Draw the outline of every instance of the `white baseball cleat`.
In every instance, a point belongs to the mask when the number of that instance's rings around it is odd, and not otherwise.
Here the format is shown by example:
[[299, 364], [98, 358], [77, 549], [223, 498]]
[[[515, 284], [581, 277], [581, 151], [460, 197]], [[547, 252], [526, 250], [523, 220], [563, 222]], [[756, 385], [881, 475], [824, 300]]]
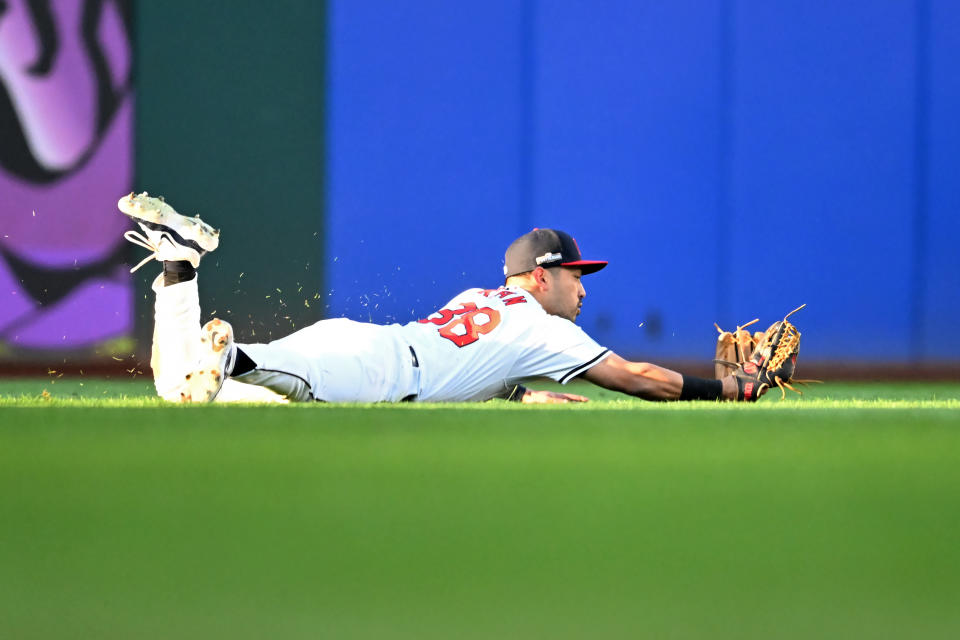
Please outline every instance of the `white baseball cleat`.
[[201, 354], [197, 369], [186, 375], [181, 397], [181, 402], [211, 402], [217, 397], [227, 376], [226, 372], [232, 369], [236, 351], [234, 346], [232, 326], [227, 322], [219, 319], [213, 319], [201, 329]]
[[130, 270], [134, 272], [152, 259], [160, 261], [188, 261], [197, 269], [202, 256], [217, 249], [219, 241], [219, 232], [203, 221], [197, 216], [192, 218], [179, 214], [161, 198], [150, 197], [144, 192], [140, 194], [131, 193], [117, 201], [120, 211], [138, 223], [143, 232], [127, 231], [124, 235], [125, 239], [152, 252], [153, 253]]

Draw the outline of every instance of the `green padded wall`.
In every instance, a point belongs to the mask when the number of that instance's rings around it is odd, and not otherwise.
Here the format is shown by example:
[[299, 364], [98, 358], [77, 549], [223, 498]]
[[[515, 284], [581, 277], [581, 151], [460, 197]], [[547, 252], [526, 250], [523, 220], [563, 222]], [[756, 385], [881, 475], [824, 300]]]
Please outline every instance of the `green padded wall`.
[[[306, 1], [266, 3], [243, 0], [194, 2], [167, 0], [160, 2], [140, 1], [136, 7], [136, 189], [165, 196], [181, 213], [198, 214], [221, 230], [221, 247], [202, 262], [199, 281], [204, 322], [214, 314], [232, 322], [240, 342], [268, 341], [323, 317], [324, 92], [325, 2]], [[157, 269], [144, 266], [138, 318], [140, 345], [148, 347], [152, 321], [148, 284]]]

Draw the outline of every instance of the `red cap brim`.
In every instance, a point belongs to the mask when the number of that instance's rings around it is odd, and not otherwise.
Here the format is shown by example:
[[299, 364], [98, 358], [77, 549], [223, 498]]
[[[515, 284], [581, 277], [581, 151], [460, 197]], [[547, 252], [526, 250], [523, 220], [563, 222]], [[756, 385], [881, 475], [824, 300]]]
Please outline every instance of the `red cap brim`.
[[580, 261], [565, 262], [560, 264], [561, 266], [568, 267], [573, 267], [580, 268], [584, 275], [596, 272], [608, 265], [608, 261], [578, 260]]

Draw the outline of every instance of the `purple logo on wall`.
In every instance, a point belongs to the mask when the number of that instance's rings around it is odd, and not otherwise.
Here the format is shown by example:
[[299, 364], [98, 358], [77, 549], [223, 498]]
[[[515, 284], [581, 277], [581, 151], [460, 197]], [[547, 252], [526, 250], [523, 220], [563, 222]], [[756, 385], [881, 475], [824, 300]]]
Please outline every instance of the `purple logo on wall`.
[[122, 263], [126, 250], [121, 236], [128, 224], [116, 211], [116, 200], [132, 187], [132, 93], [131, 0], [0, 0], [0, 345], [22, 349], [84, 348], [131, 333], [133, 320], [133, 283]]

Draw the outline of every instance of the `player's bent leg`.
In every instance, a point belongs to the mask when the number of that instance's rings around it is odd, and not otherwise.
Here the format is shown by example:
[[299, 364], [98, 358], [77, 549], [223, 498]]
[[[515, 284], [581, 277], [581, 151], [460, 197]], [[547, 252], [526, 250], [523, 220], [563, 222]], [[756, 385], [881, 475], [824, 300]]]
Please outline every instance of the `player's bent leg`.
[[[228, 402], [273, 403], [312, 399], [309, 390], [303, 382], [298, 380], [285, 380], [276, 373], [267, 376], [245, 375], [254, 372], [255, 364], [234, 344], [232, 326], [227, 322], [217, 318], [206, 324], [200, 332], [199, 345], [199, 358], [195, 368], [185, 375], [179, 394], [179, 400], [183, 402]], [[248, 363], [253, 367], [235, 378], [229, 378], [236, 367]]]
[[299, 353], [269, 344], [245, 344], [238, 347], [254, 364], [253, 368], [241, 374], [231, 376], [232, 380], [266, 389], [293, 402], [304, 402], [314, 400], [312, 374], [310, 364]]
[[327, 402], [394, 402], [416, 396], [419, 392], [419, 371], [409, 345], [399, 340], [396, 333], [388, 327], [342, 319], [330, 319], [321, 321], [269, 344], [241, 345], [241, 349], [256, 363], [256, 370], [235, 379], [245, 382], [250, 381], [283, 393], [282, 388], [288, 384], [296, 390], [297, 396], [289, 396], [291, 400], [314, 399]]
[[233, 378], [227, 378], [216, 397], [215, 402], [220, 403], [255, 403], [259, 404], [270, 403], [289, 403], [290, 401], [286, 396], [278, 394], [264, 387], [251, 384], [244, 384]]
[[207, 323], [200, 332], [199, 345], [199, 357], [196, 368], [186, 374], [180, 393], [180, 400], [186, 402], [211, 402], [217, 397], [229, 372], [232, 368], [236, 353], [236, 348], [233, 341], [233, 331], [230, 324], [219, 319], [214, 319]]
[[397, 401], [417, 393], [409, 346], [398, 344], [386, 327], [340, 319], [322, 320], [269, 344], [243, 344], [238, 347], [254, 364], [245, 374], [233, 376], [234, 380], [267, 388], [294, 401], [315, 400], [329, 402], [370, 402]]
[[183, 390], [185, 374], [193, 370], [197, 362], [199, 341], [200, 309], [195, 270], [203, 255], [216, 249], [219, 242], [219, 233], [197, 217], [189, 218], [178, 213], [161, 198], [151, 198], [145, 193], [131, 194], [118, 201], [120, 211], [137, 223], [142, 233], [130, 230], [123, 235], [127, 240], [152, 252], [130, 271], [136, 270], [152, 259], [164, 263], [164, 273], [154, 281], [152, 287], [156, 295], [154, 328], [151, 361], [157, 392], [164, 400], [179, 401]]
[[[269, 344], [233, 344], [232, 328], [222, 320], [211, 321], [201, 330], [199, 364], [183, 379], [182, 400], [197, 402], [220, 400], [223, 385], [228, 382], [230, 400], [259, 402], [265, 399], [237, 391], [239, 387], [246, 386], [280, 396], [290, 401], [365, 402], [397, 401], [416, 395], [419, 390], [419, 377], [409, 345], [398, 343], [394, 334], [384, 327], [339, 319], [323, 321]], [[272, 394], [267, 401], [277, 401]]]
[[154, 282], [152, 287], [156, 295], [155, 304], [155, 318], [151, 359], [155, 385], [158, 395], [168, 401], [180, 402], [185, 380], [185, 375], [195, 369], [200, 352], [200, 317], [201, 313], [196, 279], [170, 286], [164, 286], [162, 274]]

